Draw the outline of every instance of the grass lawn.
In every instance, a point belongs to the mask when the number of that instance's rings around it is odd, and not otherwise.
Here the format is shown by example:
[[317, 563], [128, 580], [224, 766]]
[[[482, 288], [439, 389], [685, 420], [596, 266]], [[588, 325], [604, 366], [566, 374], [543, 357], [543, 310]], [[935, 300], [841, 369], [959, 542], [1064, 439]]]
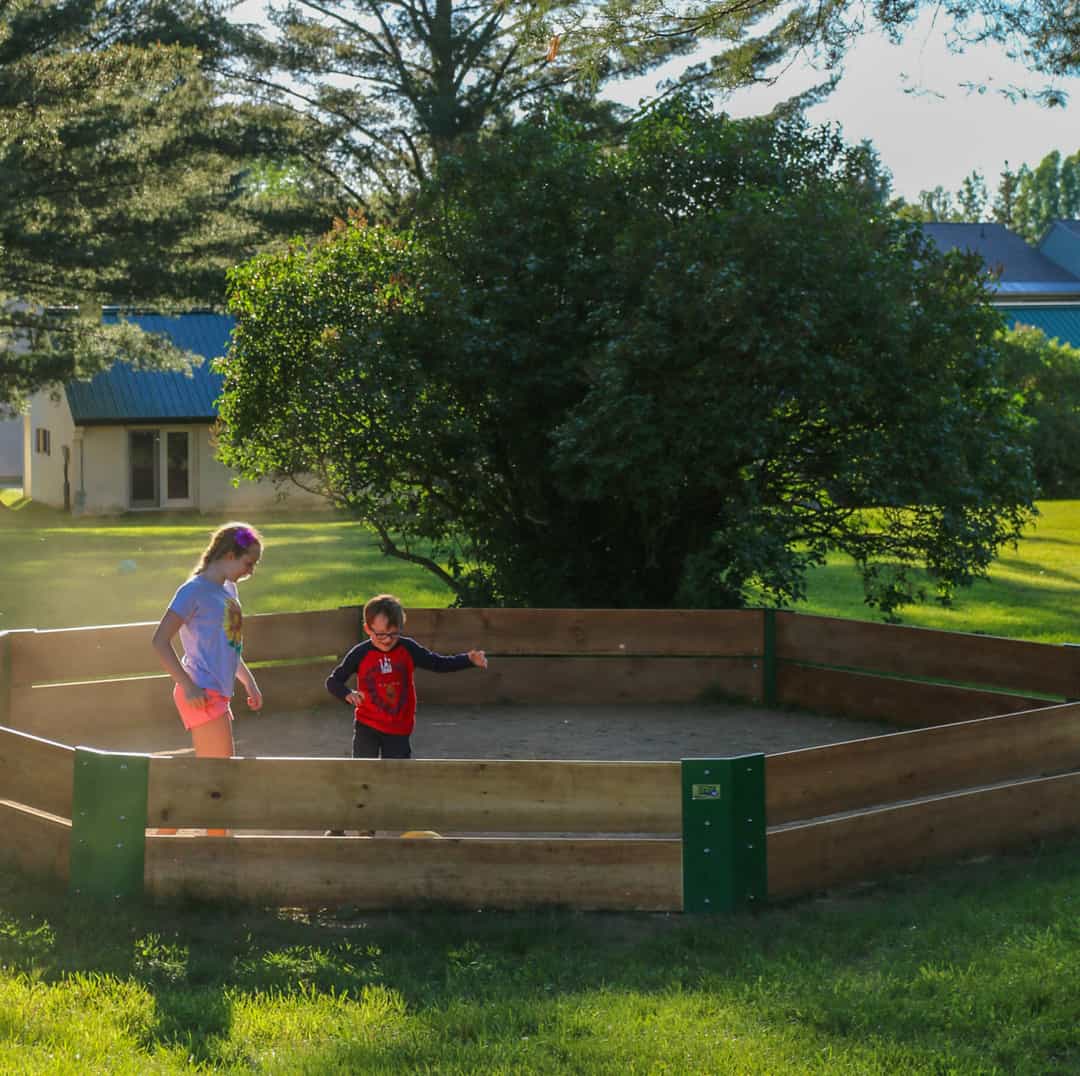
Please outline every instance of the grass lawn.
[[[21, 500], [18, 491], [0, 491], [0, 523], [0, 629], [49, 628], [157, 620], [204, 547], [209, 533], [224, 520], [208, 516], [142, 514], [106, 519], [77, 519]], [[361, 602], [380, 590], [398, 594], [409, 607], [446, 607], [453, 596], [432, 574], [416, 566], [381, 555], [371, 534], [343, 517], [327, 514], [252, 517], [266, 535], [267, 547], [257, 575], [242, 585], [241, 596], [246, 610], [254, 613], [324, 609]], [[1080, 641], [1076, 604], [1080, 589], [1080, 501], [1051, 501], [1040, 504], [1041, 514], [1015, 550], [1006, 548], [986, 579], [959, 593], [951, 609], [932, 604], [902, 609], [903, 623], [946, 630], [973, 631], [1043, 642]], [[796, 611], [859, 619], [881, 619], [863, 603], [860, 584], [849, 561], [837, 557], [810, 575], [808, 599]]]
[[81, 909], [59, 893], [8, 877], [0, 882], [0, 1072], [24, 1075], [220, 1072], [290, 1074], [682, 1074], [1042, 1076], [1080, 1072], [1076, 985], [1080, 978], [1080, 843], [1049, 845], [1021, 856], [979, 861], [852, 892], [734, 917], [465, 912], [360, 915], [346, 908], [315, 915], [242, 908], [184, 907]]
[[[21, 501], [10, 490], [0, 497], [16, 507], [0, 510], [0, 629], [65, 627], [157, 621], [205, 547], [210, 533], [226, 518], [173, 514], [138, 514], [106, 519], [94, 518], [75, 519], [60, 512]], [[409, 607], [447, 606], [453, 597], [434, 575], [419, 567], [381, 555], [372, 536], [344, 517], [328, 514], [249, 517], [267, 539], [263, 559], [254, 577], [241, 585], [241, 599], [247, 612], [260, 613], [327, 609], [361, 603], [380, 590], [398, 594]]]

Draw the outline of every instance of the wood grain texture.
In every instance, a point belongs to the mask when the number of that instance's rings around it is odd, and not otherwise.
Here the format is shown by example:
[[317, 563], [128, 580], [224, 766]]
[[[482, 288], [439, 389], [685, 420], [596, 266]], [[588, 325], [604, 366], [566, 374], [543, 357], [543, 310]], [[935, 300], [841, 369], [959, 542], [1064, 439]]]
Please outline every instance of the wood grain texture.
[[681, 848], [678, 840], [460, 839], [413, 840], [393, 838], [251, 837], [215, 838], [153, 837], [147, 839], [145, 867], [147, 893], [158, 899], [191, 898], [309, 907], [347, 905], [361, 909], [392, 909], [440, 905], [511, 909], [541, 906], [564, 906], [581, 910], [676, 911], [681, 909]]
[[1044, 699], [858, 673], [781, 663], [777, 675], [777, 700], [780, 704], [844, 716], [886, 721], [904, 728], [920, 728], [1033, 709], [1050, 704]]
[[29, 807], [67, 818], [71, 816], [74, 752], [70, 747], [0, 727], [0, 799], [17, 802]]
[[989, 636], [781, 612], [777, 614], [776, 632], [778, 660], [813, 663], [1007, 689], [1021, 694], [1034, 692], [1070, 698], [1080, 697], [1080, 648], [1038, 643]]
[[790, 897], [833, 886], [874, 878], [965, 855], [997, 852], [1020, 846], [1034, 839], [1065, 836], [1080, 832], [1080, 774], [1075, 774], [1020, 782], [989, 789], [954, 794], [770, 831], [767, 838], [769, 897]]
[[767, 819], [770, 825], [999, 782], [1040, 776], [1080, 767], [1080, 703], [1063, 705], [766, 756]]
[[251, 828], [278, 831], [338, 829], [403, 831], [414, 829], [463, 832], [600, 833], [681, 833], [680, 764], [675, 762], [605, 762], [301, 759], [200, 759], [188, 758], [151, 758], [148, 797], [148, 826]]

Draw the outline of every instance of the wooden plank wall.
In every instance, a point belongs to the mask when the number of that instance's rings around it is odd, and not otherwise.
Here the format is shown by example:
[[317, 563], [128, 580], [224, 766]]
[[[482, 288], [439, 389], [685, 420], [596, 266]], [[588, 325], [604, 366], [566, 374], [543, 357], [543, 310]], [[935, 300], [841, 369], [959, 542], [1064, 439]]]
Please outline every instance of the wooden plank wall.
[[[705, 693], [718, 692], [759, 702], [761, 697], [763, 616], [757, 611], [465, 610], [419, 609], [409, 612], [407, 629], [433, 650], [448, 653], [474, 647], [487, 649], [494, 657], [486, 675], [459, 677], [419, 674], [425, 702], [497, 703], [504, 702], [606, 703], [625, 701], [694, 701]], [[10, 724], [32, 734], [90, 746], [116, 747], [128, 733], [173, 730], [176, 722], [169, 679], [160, 671], [150, 644], [154, 623], [8, 633], [12, 667]], [[358, 640], [360, 609], [349, 607], [326, 612], [254, 615], [245, 618], [245, 655], [255, 669], [270, 713], [306, 709], [331, 703], [323, 684], [334, 663]], [[294, 664], [262, 665], [285, 660]]]
[[474, 838], [430, 840], [331, 840], [320, 837], [254, 837], [224, 840], [209, 838], [156, 838], [147, 841], [145, 868], [146, 889], [156, 899], [192, 898], [309, 907], [344, 905], [373, 909], [453, 905], [471, 909], [490, 908], [509, 909], [556, 905], [584, 910], [676, 912], [682, 909], [681, 841], [675, 840], [607, 840]]
[[13, 863], [21, 870], [50, 877], [65, 883], [69, 876], [70, 844], [70, 822], [19, 804], [0, 799], [0, 831], [3, 835], [0, 845], [0, 859]]
[[1015, 695], [951, 685], [943, 685], [783, 662], [777, 670], [777, 701], [784, 705], [855, 718], [883, 720], [904, 728], [921, 728], [999, 714], [1022, 711], [1053, 703], [1031, 696]]
[[151, 758], [148, 795], [148, 826], [244, 828], [277, 831], [339, 829], [495, 833], [639, 833], [672, 835], [681, 833], [681, 770], [677, 762], [453, 761], [437, 760], [269, 759], [227, 759]]
[[74, 751], [71, 747], [41, 739], [7, 728], [0, 728], [0, 799], [17, 802], [31, 808], [67, 818], [71, 816]]
[[927, 629], [780, 612], [776, 616], [776, 642], [778, 660], [860, 669], [880, 673], [945, 680], [961, 684], [973, 684], [1023, 694], [1032, 692], [1069, 698], [1080, 698], [1080, 648], [1021, 641], [983, 635], [939, 631]]
[[1080, 769], [1080, 704], [1064, 704], [1035, 710], [766, 756], [766, 811], [769, 826], [984, 785]]
[[1018, 782], [993, 788], [970, 791], [783, 828], [768, 834], [769, 898], [796, 896], [836, 885], [848, 884], [966, 855], [1003, 851], [1040, 838], [1060, 837], [1080, 832], [1080, 772], [1062, 776]]
[[[676, 763], [627, 763], [394, 760], [205, 760], [152, 758], [147, 811], [151, 825], [294, 830], [294, 836], [241, 835], [233, 839], [151, 837], [147, 842], [146, 885], [155, 898], [193, 897], [312, 906], [339, 904], [376, 908], [437, 904], [501, 908], [560, 905], [581, 909], [675, 911], [682, 909], [680, 764]], [[332, 840], [295, 833], [326, 828], [403, 831], [425, 828], [452, 836], [434, 840]], [[505, 838], [501, 832], [546, 835]], [[593, 834], [589, 837], [553, 837], [549, 834]]]

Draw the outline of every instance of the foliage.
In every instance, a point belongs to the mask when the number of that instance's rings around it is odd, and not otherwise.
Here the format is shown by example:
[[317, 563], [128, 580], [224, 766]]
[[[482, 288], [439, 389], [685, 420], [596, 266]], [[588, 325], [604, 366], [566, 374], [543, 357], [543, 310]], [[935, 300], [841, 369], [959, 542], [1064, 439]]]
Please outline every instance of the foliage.
[[261, 104], [272, 104], [297, 117], [293, 143], [297, 155], [313, 170], [331, 177], [353, 205], [368, 214], [394, 217], [437, 160], [500, 119], [562, 99], [603, 125], [610, 125], [616, 107], [595, 103], [593, 93], [600, 80], [639, 73], [687, 47], [670, 44], [637, 47], [631, 57], [608, 52], [601, 61], [590, 45], [587, 65], [581, 51], [587, 47], [578, 29], [586, 23], [593, 4], [579, 0], [518, 4], [491, 0], [336, 0], [330, 3], [296, 0], [266, 6], [275, 34], [254, 26], [226, 34], [231, 60], [225, 66], [234, 90]]
[[151, 365], [184, 362], [171, 348], [126, 326], [105, 328], [99, 324], [100, 305], [209, 305], [221, 302], [225, 267], [257, 250], [277, 229], [313, 219], [310, 204], [301, 212], [295, 202], [265, 196], [245, 183], [245, 162], [266, 148], [252, 109], [222, 102], [210, 71], [214, 48], [213, 3], [143, 4], [125, 0], [38, 3], [34, 0], [11, 0], [0, 5], [0, 408], [14, 406], [39, 387], [89, 375], [114, 361], [121, 347], [130, 360]]
[[1029, 438], [1041, 495], [1054, 498], [1080, 496], [1080, 350], [1055, 340], [1049, 341], [1040, 330], [1020, 324], [1005, 334], [1003, 349], [1006, 381], [1023, 394], [1024, 412], [1030, 420]]
[[1000, 174], [994, 198], [990, 199], [984, 178], [977, 170], [969, 174], [954, 195], [940, 185], [928, 191], [922, 191], [914, 205], [898, 201], [898, 213], [906, 219], [922, 221], [976, 222], [984, 219], [984, 211], [989, 203], [992, 218], [1024, 237], [1029, 243], [1037, 243], [1053, 220], [1080, 218], [1080, 150], [1067, 157], [1054, 149], [1033, 168], [1023, 163], [1015, 173], [1007, 164]]
[[[883, 186], [866, 152], [798, 121], [732, 121], [679, 99], [641, 118], [621, 151], [591, 142], [570, 122], [525, 123], [448, 160], [413, 229], [397, 232], [355, 221], [322, 242], [257, 259], [230, 275], [230, 299], [239, 324], [224, 371], [222, 458], [245, 475], [308, 475], [338, 505], [377, 530], [386, 552], [427, 565], [468, 604], [643, 607], [739, 605], [752, 590], [778, 602], [799, 600], [807, 567], [840, 548], [859, 564], [869, 602], [887, 611], [918, 597], [909, 569], [925, 563], [941, 598], [985, 572], [997, 551], [1030, 517], [1032, 482], [1015, 403], [1002, 387], [993, 338], [1000, 322], [988, 305], [975, 258], [942, 254], [883, 208]], [[417, 554], [416, 543], [433, 543], [433, 556]]]

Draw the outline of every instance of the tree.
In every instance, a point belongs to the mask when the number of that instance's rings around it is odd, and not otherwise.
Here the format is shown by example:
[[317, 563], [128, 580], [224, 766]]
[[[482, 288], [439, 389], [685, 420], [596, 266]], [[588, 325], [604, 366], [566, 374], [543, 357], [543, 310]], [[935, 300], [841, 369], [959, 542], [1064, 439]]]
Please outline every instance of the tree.
[[1001, 322], [989, 306], [976, 259], [938, 253], [917, 230], [886, 211], [883, 181], [863, 147], [846, 148], [836, 133], [789, 121], [732, 121], [680, 99], [638, 120], [621, 150], [598, 146], [562, 120], [520, 125], [444, 161], [411, 229], [399, 231], [354, 220], [324, 240], [254, 260], [230, 274], [230, 307], [240, 320], [223, 372], [221, 458], [243, 474], [308, 480], [380, 535], [385, 552], [426, 565], [454, 588], [460, 602], [571, 606], [729, 606], [760, 596], [783, 602], [802, 596], [806, 569], [838, 548], [862, 568], [868, 601], [887, 611], [918, 596], [913, 566], [925, 565], [942, 597], [986, 570], [1000, 544], [1017, 536], [1031, 509], [1032, 480], [1015, 400], [1002, 386], [994, 336]]
[[216, 37], [213, 4], [144, 4], [131, 0], [44, 2], [4, 0], [0, 9], [0, 408], [12, 409], [36, 389], [95, 372], [123, 353], [136, 364], [181, 364], [184, 359], [157, 337], [145, 336], [128, 325], [100, 326], [100, 304], [221, 304], [226, 267], [256, 251], [279, 228], [330, 215], [257, 190], [246, 179], [247, 162], [266, 148], [251, 108], [223, 102], [205, 68]]
[[1037, 242], [1051, 222], [1058, 218], [1073, 219], [1080, 215], [1080, 152], [1064, 158], [1059, 151], [1053, 150], [1032, 169], [1023, 164], [1017, 174], [1012, 219], [1013, 228], [1030, 242]]
[[1048, 340], [1040, 330], [1026, 325], [1019, 325], [1004, 334], [1002, 346], [1006, 382], [1021, 394], [1024, 413], [1028, 420], [1026, 438], [1031, 447], [1040, 495], [1055, 498], [1080, 496], [1080, 350], [1056, 340]]
[[590, 68], [591, 80], [583, 83], [580, 34], [558, 32], [554, 26], [579, 27], [591, 6], [587, 1], [510, 4], [497, 0], [294, 0], [266, 9], [278, 35], [269, 38], [258, 28], [232, 34], [233, 62], [222, 65], [234, 87], [256, 101], [290, 110], [296, 115], [294, 148], [311, 166], [334, 178], [353, 203], [367, 213], [398, 214], [405, 198], [426, 178], [439, 157], [501, 118], [568, 96], [602, 123], [609, 123], [616, 106], [597, 104], [592, 97], [596, 80], [637, 72], [679, 50], [677, 46], [653, 46], [630, 58], [612, 58]]
[[1011, 229], [1013, 227], [1018, 183], [1018, 176], [1010, 168], [1007, 160], [1004, 168], [1000, 175], [996, 194], [992, 207], [992, 216], [995, 221]]

